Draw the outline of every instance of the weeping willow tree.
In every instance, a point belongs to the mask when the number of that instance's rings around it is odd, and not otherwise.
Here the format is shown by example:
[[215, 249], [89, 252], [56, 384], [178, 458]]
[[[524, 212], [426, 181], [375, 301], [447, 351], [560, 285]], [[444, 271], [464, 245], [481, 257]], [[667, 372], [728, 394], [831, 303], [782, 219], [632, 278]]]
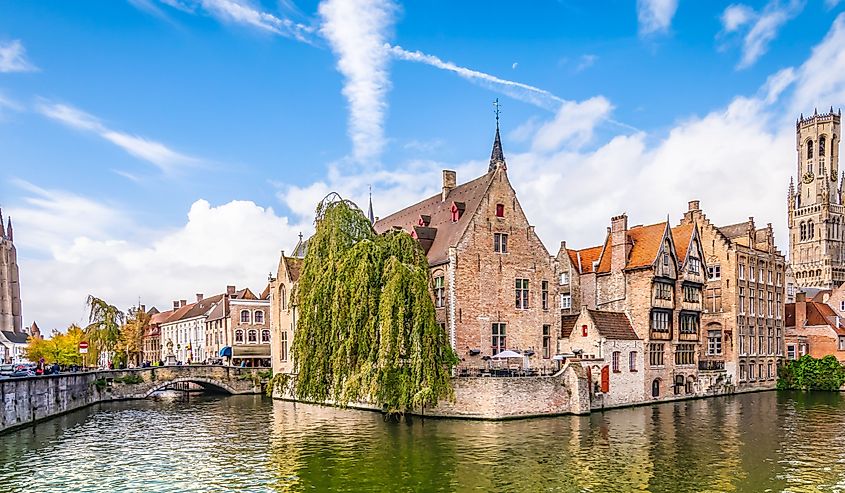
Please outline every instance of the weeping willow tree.
[[427, 259], [418, 242], [405, 232], [395, 230], [377, 236], [366, 217], [354, 203], [331, 193], [317, 207], [316, 234], [310, 239], [298, 285], [294, 294], [299, 314], [292, 350], [296, 366], [294, 379], [288, 385], [298, 399], [320, 402], [330, 400], [342, 406], [354, 401], [367, 401], [381, 406], [390, 413], [402, 413], [408, 410], [436, 405], [439, 399], [454, 397], [450, 377], [451, 367], [458, 361], [442, 328], [437, 322], [429, 289], [430, 277]]

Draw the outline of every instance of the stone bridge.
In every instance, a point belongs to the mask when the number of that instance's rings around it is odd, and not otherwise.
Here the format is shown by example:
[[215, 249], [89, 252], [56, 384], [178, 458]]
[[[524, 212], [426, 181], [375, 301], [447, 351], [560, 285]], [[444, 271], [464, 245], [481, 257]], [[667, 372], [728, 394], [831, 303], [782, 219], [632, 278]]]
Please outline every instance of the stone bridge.
[[266, 369], [197, 365], [187, 365], [75, 373], [23, 378], [0, 379], [0, 433], [13, 428], [24, 426], [96, 403], [117, 400], [142, 399], [157, 391], [175, 383], [188, 382], [197, 384], [208, 390], [229, 394], [260, 394], [263, 390], [263, 378], [269, 373]]

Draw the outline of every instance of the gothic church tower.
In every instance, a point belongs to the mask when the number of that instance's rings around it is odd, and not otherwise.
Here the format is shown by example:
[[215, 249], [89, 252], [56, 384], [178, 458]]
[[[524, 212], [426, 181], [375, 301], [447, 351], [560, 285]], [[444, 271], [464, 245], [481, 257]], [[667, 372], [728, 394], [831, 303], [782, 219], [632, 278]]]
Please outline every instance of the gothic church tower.
[[788, 195], [788, 224], [790, 232], [790, 263], [797, 285], [804, 287], [833, 288], [845, 282], [845, 197], [845, 173], [842, 181], [838, 180], [839, 174], [839, 147], [841, 110], [834, 114], [832, 106], [829, 113], [820, 115], [816, 112], [810, 117], [801, 116], [796, 123], [797, 185], [791, 180]]
[[22, 332], [22, 318], [19, 277], [19, 270], [16, 255], [16, 250], [13, 240], [13, 229], [10, 217], [6, 228], [3, 227], [2, 211], [0, 211], [0, 331], [10, 331], [18, 333]]

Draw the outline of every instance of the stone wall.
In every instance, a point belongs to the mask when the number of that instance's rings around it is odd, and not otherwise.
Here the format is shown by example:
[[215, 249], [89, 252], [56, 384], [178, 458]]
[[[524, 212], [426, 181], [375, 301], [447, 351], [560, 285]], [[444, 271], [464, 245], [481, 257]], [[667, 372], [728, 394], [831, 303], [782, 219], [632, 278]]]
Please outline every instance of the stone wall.
[[[63, 374], [37, 377], [0, 379], [0, 397], [2, 401], [0, 412], [0, 433], [15, 428], [24, 426], [96, 403], [108, 401], [146, 398], [155, 390], [175, 382], [191, 382], [232, 394], [255, 394], [263, 391], [255, 369], [215, 366], [173, 366], [141, 369]], [[121, 383], [127, 376], [140, 377], [140, 383]]]

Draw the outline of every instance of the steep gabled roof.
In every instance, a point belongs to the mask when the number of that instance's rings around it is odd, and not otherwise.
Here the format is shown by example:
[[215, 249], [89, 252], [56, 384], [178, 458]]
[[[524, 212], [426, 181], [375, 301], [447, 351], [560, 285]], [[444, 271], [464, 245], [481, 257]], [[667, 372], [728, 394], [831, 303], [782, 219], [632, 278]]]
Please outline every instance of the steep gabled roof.
[[221, 301], [217, 303], [209, 313], [206, 321], [214, 321], [227, 318], [229, 314], [229, 308], [228, 297], [224, 297]]
[[150, 319], [150, 325], [156, 324], [160, 324], [167, 321], [173, 314], [173, 310], [168, 310], [170, 311], [161, 312], [153, 314]]
[[[627, 239], [630, 245], [630, 249], [625, 268], [632, 269], [652, 266], [660, 251], [664, 237], [669, 229], [669, 235], [674, 246], [674, 253], [678, 261], [683, 261], [686, 257], [692, 239], [695, 232], [695, 226], [691, 224], [683, 224], [670, 229], [667, 221], [644, 226], [640, 225], [629, 228], [627, 234]], [[609, 273], [611, 268], [611, 238], [608, 234], [597, 271], [599, 273]]]
[[290, 257], [283, 257], [283, 261], [285, 262], [286, 269], [289, 275], [291, 282], [294, 283], [298, 282], [302, 269], [304, 262], [304, 258]]
[[[430, 265], [438, 265], [448, 261], [448, 248], [455, 245], [459, 241], [486, 193], [496, 172], [492, 171], [473, 180], [458, 186], [448, 192], [446, 200], [442, 200], [442, 194], [437, 194], [377, 221], [373, 226], [375, 231], [380, 234], [397, 227], [402, 229], [410, 234], [414, 232], [414, 227], [419, 225], [420, 216], [430, 216], [431, 219], [427, 227], [437, 229], [427, 253], [427, 257]], [[451, 204], [455, 204], [459, 208], [463, 207], [464, 212], [457, 222], [452, 222]]]
[[594, 322], [597, 329], [602, 336], [608, 339], [617, 340], [638, 340], [640, 339], [632, 328], [628, 316], [622, 312], [616, 312], [592, 310], [587, 310]]
[[750, 221], [746, 221], [734, 224], [720, 227], [718, 227], [719, 232], [729, 239], [733, 239], [747, 234], [750, 225]]
[[561, 337], [566, 338], [570, 337], [572, 331], [580, 315], [578, 314], [572, 314], [570, 315], [562, 315], [561, 320]]
[[593, 265], [595, 261], [599, 260], [603, 247], [604, 246], [600, 245], [579, 250], [574, 250], [568, 249], [567, 252], [573, 266], [579, 273], [583, 274], [593, 272]]
[[[839, 335], [845, 335], [845, 325], [843, 325], [843, 321], [829, 305], [812, 301], [806, 301], [806, 321], [805, 326], [822, 326], [827, 325]], [[795, 327], [798, 331], [801, 327], [796, 327], [795, 308], [795, 303], [789, 303], [785, 305], [785, 327]]]

